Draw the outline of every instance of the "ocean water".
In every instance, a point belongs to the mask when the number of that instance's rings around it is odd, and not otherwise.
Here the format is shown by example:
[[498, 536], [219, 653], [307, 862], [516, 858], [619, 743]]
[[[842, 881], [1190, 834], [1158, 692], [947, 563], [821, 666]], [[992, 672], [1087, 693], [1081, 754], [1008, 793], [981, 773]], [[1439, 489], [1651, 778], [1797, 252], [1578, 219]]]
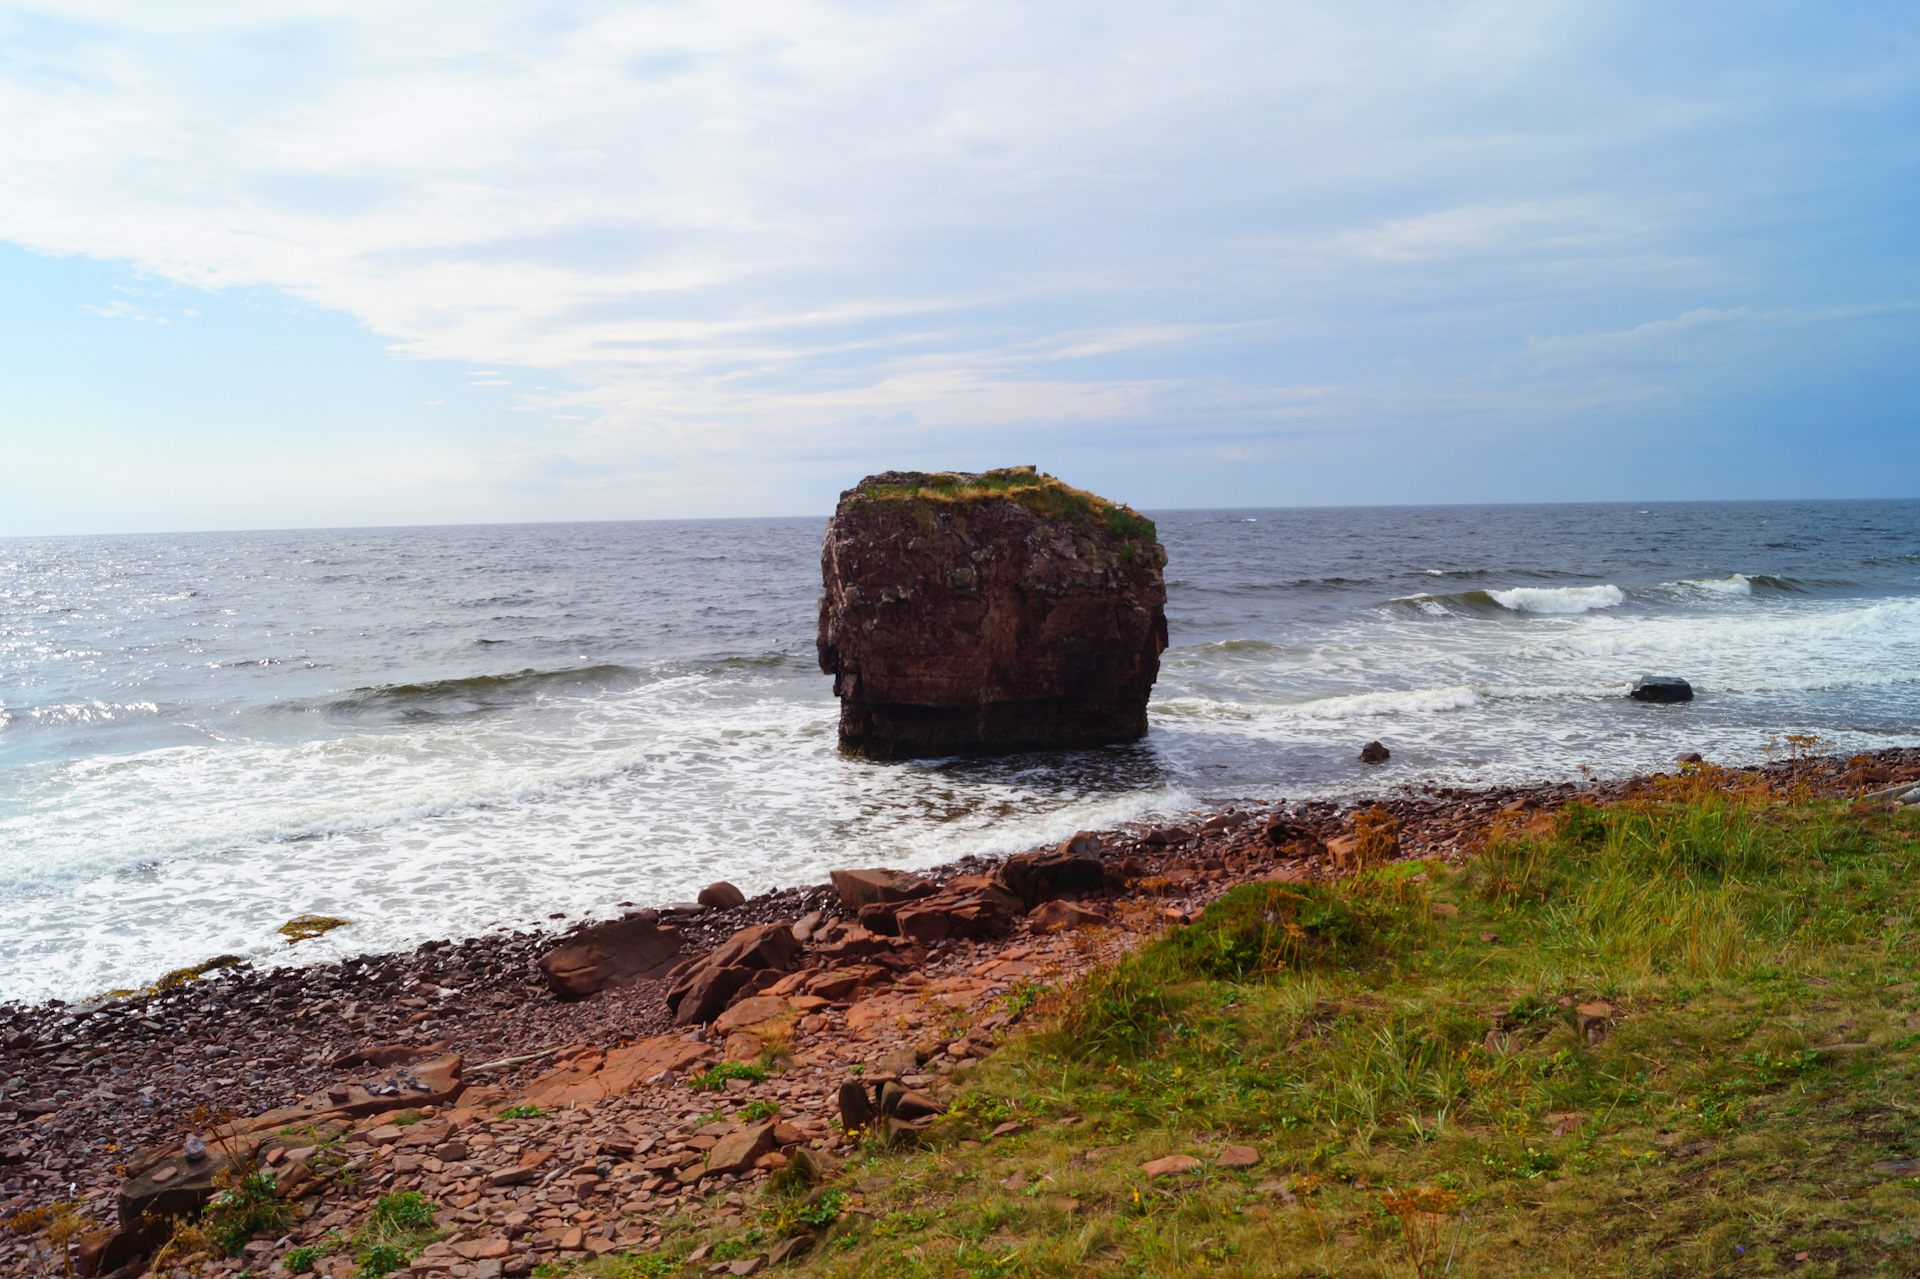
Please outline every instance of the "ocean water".
[[[1846, 751], [1920, 742], [1920, 502], [1831, 502], [1162, 512], [1172, 635], [1143, 743], [1001, 760], [872, 764], [836, 753], [836, 705], [813, 655], [821, 519], [430, 528], [0, 540], [0, 998], [82, 997], [225, 952], [269, 962], [336, 956], [687, 897], [719, 877], [755, 893], [851, 864], [929, 865], [967, 853], [1019, 850], [1079, 828], [1223, 800], [1334, 795], [1360, 788], [1611, 776], [1659, 765], [1688, 748], [1729, 763], [1760, 760], [1788, 734], [1815, 733]], [[1684, 675], [1699, 697], [1683, 707], [1640, 706], [1623, 695], [1640, 673]], [[301, 912], [345, 916], [353, 926], [290, 950], [273, 930]], [[1354, 758], [1374, 738], [1394, 752], [1378, 769]]]

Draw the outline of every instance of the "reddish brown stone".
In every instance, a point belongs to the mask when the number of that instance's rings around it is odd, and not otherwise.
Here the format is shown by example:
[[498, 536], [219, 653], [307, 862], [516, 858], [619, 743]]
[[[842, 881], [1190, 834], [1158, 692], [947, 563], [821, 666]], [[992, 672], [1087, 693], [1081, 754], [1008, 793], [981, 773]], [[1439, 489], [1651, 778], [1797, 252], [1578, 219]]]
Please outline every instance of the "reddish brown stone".
[[1019, 854], [1009, 857], [1000, 869], [999, 876], [1013, 893], [1020, 897], [1026, 909], [1030, 910], [1041, 902], [1064, 896], [1076, 896], [1101, 891], [1104, 880], [1104, 866], [1100, 861], [1064, 846], [1056, 850]]
[[563, 998], [582, 998], [609, 986], [624, 986], [664, 976], [681, 950], [681, 937], [676, 929], [637, 917], [589, 927], [571, 935], [564, 943], [538, 961], [552, 991]]
[[932, 895], [939, 891], [938, 886], [919, 876], [906, 872], [883, 868], [834, 870], [829, 875], [845, 909], [856, 911], [869, 904], [906, 901]]
[[885, 472], [843, 493], [824, 542], [818, 655], [841, 700], [840, 745], [849, 752], [885, 759], [1085, 746], [1139, 739], [1147, 730], [1146, 704], [1166, 641], [1164, 554], [1149, 520], [1024, 467], [976, 475]]

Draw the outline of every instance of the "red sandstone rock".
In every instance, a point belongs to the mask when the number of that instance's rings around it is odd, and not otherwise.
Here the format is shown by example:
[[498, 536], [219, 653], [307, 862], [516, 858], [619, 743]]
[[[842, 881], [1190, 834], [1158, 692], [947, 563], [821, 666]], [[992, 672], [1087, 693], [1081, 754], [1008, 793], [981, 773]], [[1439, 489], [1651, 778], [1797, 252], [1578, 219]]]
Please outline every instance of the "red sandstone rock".
[[1086, 928], [1111, 926], [1112, 918], [1100, 911], [1075, 903], [1056, 900], [1038, 906], [1028, 916], [1030, 931], [1037, 934]]
[[1137, 739], [1146, 733], [1146, 703], [1166, 641], [1164, 552], [1149, 520], [1024, 467], [978, 475], [885, 472], [843, 493], [824, 542], [818, 657], [841, 699], [840, 742], [848, 752], [884, 759], [1086, 746]]
[[665, 975], [681, 949], [681, 936], [672, 926], [663, 927], [647, 919], [635, 918], [589, 927], [571, 935], [564, 943], [540, 959], [539, 965], [554, 993], [564, 998], [583, 998], [609, 986], [623, 986]]
[[846, 910], [857, 911], [868, 904], [902, 902], [932, 895], [939, 891], [938, 886], [919, 876], [906, 872], [883, 868], [849, 870], [833, 870], [830, 874], [833, 886]]
[[1026, 909], [1030, 910], [1042, 902], [1056, 898], [1098, 892], [1103, 887], [1104, 867], [1100, 861], [1070, 850], [1071, 842], [1053, 851], [1019, 854], [1009, 857], [999, 872], [999, 876], [1011, 891], [1020, 897]]
[[674, 1011], [675, 1025], [692, 1025], [709, 1021], [729, 1005], [730, 1000], [768, 969], [782, 974], [792, 968], [803, 948], [794, 938], [790, 923], [771, 923], [743, 929], [709, 955], [683, 963], [672, 971], [665, 1003]]

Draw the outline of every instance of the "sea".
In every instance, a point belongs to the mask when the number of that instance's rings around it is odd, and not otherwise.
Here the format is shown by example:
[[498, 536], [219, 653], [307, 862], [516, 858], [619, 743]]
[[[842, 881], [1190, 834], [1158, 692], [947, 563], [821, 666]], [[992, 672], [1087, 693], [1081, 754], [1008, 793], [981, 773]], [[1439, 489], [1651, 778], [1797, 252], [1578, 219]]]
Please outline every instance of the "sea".
[[[1166, 551], [1170, 635], [1143, 742], [1078, 752], [889, 764], [843, 757], [836, 749], [837, 706], [814, 653], [822, 518], [433, 527], [13, 539], [0, 542], [0, 999], [83, 999], [225, 953], [272, 965], [407, 948], [421, 941], [616, 915], [621, 903], [672, 903], [721, 878], [749, 892], [822, 881], [834, 866], [920, 866], [1037, 846], [1083, 829], [1225, 804], [1347, 796], [1392, 788], [1608, 778], [1665, 766], [1682, 750], [1731, 764], [1763, 761], [1805, 734], [1842, 753], [1920, 744], [1920, 501], [1471, 506], [1154, 512]], [[1625, 695], [1640, 674], [1681, 675], [1697, 690], [1690, 705], [1646, 706]], [[296, 947], [275, 930], [302, 913], [353, 921]], [[1392, 752], [1378, 767], [1356, 759], [1372, 739]]]

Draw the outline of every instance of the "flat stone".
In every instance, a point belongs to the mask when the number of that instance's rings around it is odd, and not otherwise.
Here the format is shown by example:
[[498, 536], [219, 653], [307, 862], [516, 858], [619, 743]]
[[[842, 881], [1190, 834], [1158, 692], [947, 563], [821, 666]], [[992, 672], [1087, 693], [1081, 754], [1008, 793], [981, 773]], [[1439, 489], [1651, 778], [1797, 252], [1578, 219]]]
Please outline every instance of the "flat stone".
[[1188, 1174], [1202, 1168], [1201, 1160], [1188, 1155], [1177, 1154], [1150, 1161], [1141, 1165], [1141, 1170], [1153, 1178]]
[[1256, 1149], [1248, 1146], [1229, 1145], [1225, 1146], [1215, 1161], [1216, 1166], [1225, 1169], [1245, 1169], [1257, 1166], [1261, 1161], [1261, 1156]]
[[741, 1000], [729, 1007], [712, 1021], [712, 1032], [725, 1033], [738, 1029], [745, 1029], [790, 1014], [793, 1010], [785, 998], [769, 995], [758, 995]]

